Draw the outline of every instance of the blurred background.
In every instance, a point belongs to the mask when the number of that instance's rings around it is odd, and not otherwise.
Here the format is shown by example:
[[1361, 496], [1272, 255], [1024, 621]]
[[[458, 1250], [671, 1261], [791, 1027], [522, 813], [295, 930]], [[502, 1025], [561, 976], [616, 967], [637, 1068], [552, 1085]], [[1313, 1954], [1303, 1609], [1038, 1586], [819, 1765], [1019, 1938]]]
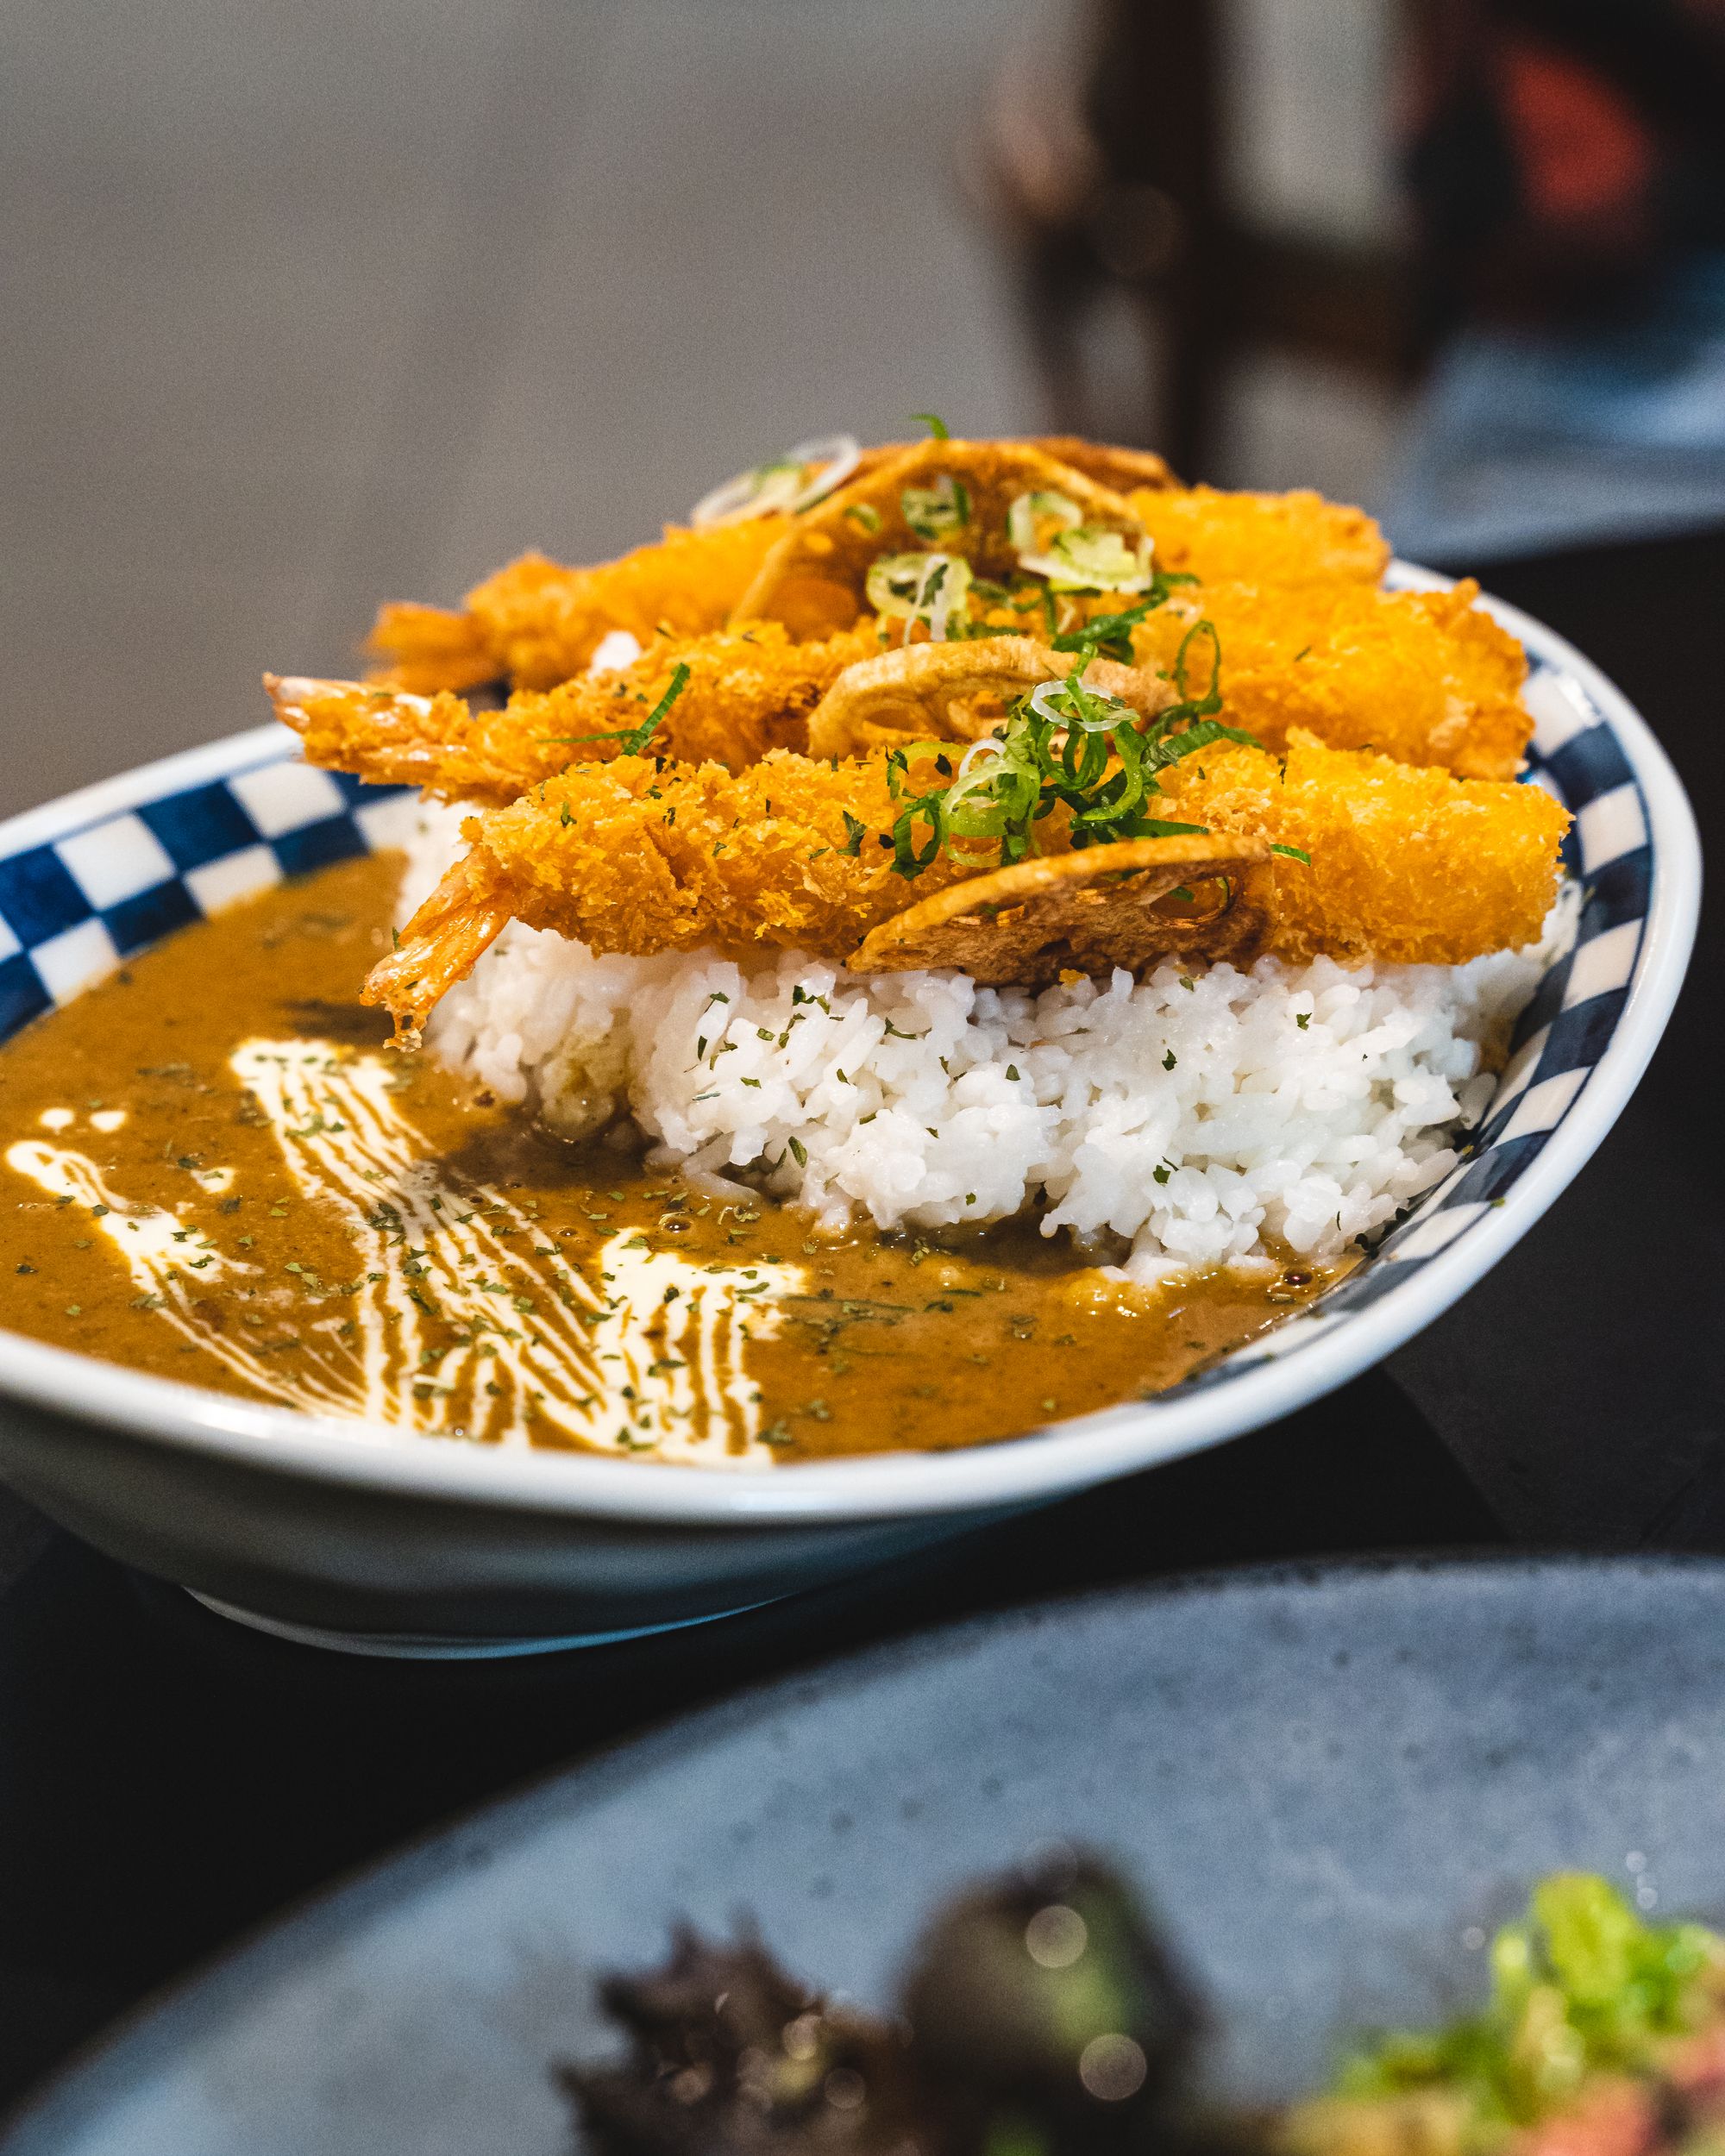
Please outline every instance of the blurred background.
[[796, 439], [839, 428], [886, 438], [931, 407], [965, 434], [1072, 427], [1163, 448], [1185, 475], [1238, 486], [1312, 485], [1383, 511], [1406, 550], [1453, 561], [1725, 518], [1725, 279], [1717, 277], [1722, 21], [1716, 1], [1260, 0], [13, 0], [0, 16], [4, 310], [0, 310], [0, 624], [7, 673], [0, 811], [261, 718], [261, 667], [343, 672], [380, 597], [446, 601], [524, 547], [587, 561], [646, 539], [718, 479]]

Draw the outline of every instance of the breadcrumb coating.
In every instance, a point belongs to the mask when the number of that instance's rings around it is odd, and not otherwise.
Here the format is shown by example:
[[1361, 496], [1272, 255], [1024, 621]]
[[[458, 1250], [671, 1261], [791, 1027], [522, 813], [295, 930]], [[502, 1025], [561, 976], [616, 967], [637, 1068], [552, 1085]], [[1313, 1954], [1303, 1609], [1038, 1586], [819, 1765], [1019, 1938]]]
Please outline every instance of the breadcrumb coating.
[[810, 715], [845, 667], [878, 649], [871, 634], [861, 633], [795, 646], [775, 623], [688, 639], [658, 639], [637, 661], [620, 672], [577, 677], [549, 692], [518, 690], [502, 711], [474, 710], [448, 692], [430, 699], [371, 684], [265, 676], [278, 716], [303, 736], [308, 760], [377, 782], [416, 784], [444, 799], [499, 806], [574, 763], [607, 761], [619, 752], [614, 736], [642, 724], [666, 698], [680, 665], [688, 675], [651, 738], [658, 754], [684, 762], [714, 761], [738, 771], [776, 747], [806, 748]]
[[1519, 769], [1533, 724], [1521, 694], [1527, 666], [1521, 645], [1477, 605], [1480, 587], [1471, 580], [1439, 592], [1385, 592], [1371, 586], [1339, 583], [1298, 586], [1223, 582], [1182, 591], [1138, 627], [1133, 642], [1139, 658], [1171, 669], [1181, 642], [1195, 620], [1208, 617], [1218, 630], [1224, 719], [1279, 751], [1298, 727], [1338, 749], [1372, 749], [1413, 765], [1444, 767], [1466, 778], [1511, 779]]
[[377, 681], [411, 694], [432, 695], [446, 690], [459, 693], [497, 679], [500, 664], [477, 622], [467, 613], [414, 602], [386, 602], [381, 605], [365, 646], [366, 652], [385, 662], [373, 673]]
[[1155, 560], [1162, 569], [1194, 573], [1208, 583], [1301, 584], [1330, 580], [1376, 585], [1388, 566], [1391, 551], [1375, 521], [1358, 508], [1332, 503], [1315, 492], [1261, 493], [1220, 491], [1201, 486], [1190, 489], [1136, 489], [1126, 498], [1154, 542]]
[[[892, 871], [889, 832], [894, 815], [884, 755], [833, 765], [775, 750], [736, 775], [712, 762], [693, 767], [633, 756], [573, 770], [463, 827], [471, 849], [402, 932], [397, 949], [371, 974], [366, 1000], [385, 1005], [411, 1033], [511, 916], [605, 951], [642, 955], [714, 947], [741, 956], [764, 946], [846, 955], [869, 929], [910, 903], [912, 889]], [[921, 896], [971, 872], [942, 859], [917, 881]]]
[[[938, 858], [912, 882], [895, 873], [887, 759], [872, 743], [914, 727], [967, 737], [1023, 672], [1040, 586], [1025, 592], [1007, 523], [1021, 492], [1060, 491], [1102, 527], [1151, 536], [1157, 567], [1189, 578], [1130, 633], [1142, 710], [1203, 693], [1214, 629], [1223, 721], [1263, 745], [1217, 744], [1189, 755], [1163, 776], [1169, 818], [1276, 852], [1264, 876], [1270, 950], [1289, 957], [1453, 964], [1536, 937], [1556, 892], [1566, 812], [1539, 787], [1513, 784], [1531, 730], [1521, 647], [1477, 605], [1478, 586], [1390, 594], [1378, 587], [1390, 550], [1369, 516], [1311, 493], [1251, 494], [1173, 486], [1158, 461], [1082, 442], [969, 443], [938, 441], [869, 451], [848, 485], [808, 511], [683, 531], [591, 569], [527, 555], [476, 587], [460, 612], [404, 604], [382, 610], [371, 646], [387, 670], [374, 684], [266, 679], [313, 761], [474, 804], [465, 855], [367, 983], [410, 1031], [512, 918], [612, 953], [794, 949], [842, 961], [884, 923], [995, 866], [989, 848]], [[881, 656], [881, 625], [867, 610], [867, 572], [881, 553], [925, 548], [932, 517], [982, 578], [967, 641]], [[1039, 636], [1125, 608], [1120, 595], [1049, 592]], [[634, 665], [595, 677], [586, 671], [602, 636], [624, 630], [644, 647]], [[502, 711], [470, 708], [457, 692], [505, 678], [515, 690]], [[810, 756], [811, 720], [822, 703], [833, 724], [834, 761]], [[1044, 849], [1064, 846], [1063, 810], [1036, 827]], [[643, 754], [628, 740], [677, 688]], [[943, 755], [925, 740], [912, 762]]]
[[[367, 993], [411, 1028], [468, 968], [507, 916], [605, 951], [642, 955], [711, 947], [738, 956], [764, 946], [843, 960], [879, 924], [989, 864], [939, 857], [912, 886], [894, 873], [889, 834], [895, 812], [883, 755], [827, 765], [778, 749], [740, 774], [633, 757], [573, 769], [465, 826], [472, 850], [404, 932], [398, 950], [373, 971]], [[1566, 811], [1537, 787], [1468, 780], [1372, 755], [1334, 750], [1296, 730], [1285, 764], [1256, 747], [1220, 747], [1188, 758], [1164, 779], [1174, 818], [1309, 854], [1309, 862], [1277, 856], [1271, 950], [1285, 956], [1451, 963], [1534, 940], [1554, 898]]]
[[[913, 893], [894, 869], [889, 833], [898, 809], [890, 794], [884, 755], [831, 764], [776, 750], [737, 775], [712, 762], [691, 768], [632, 757], [566, 774], [516, 804], [482, 818], [478, 842], [507, 878], [520, 917], [604, 950], [641, 954], [715, 944], [735, 952], [760, 945], [841, 954], [852, 950], [868, 928], [902, 909]], [[919, 894], [970, 873], [943, 858], [917, 880]]]
[[1336, 749], [1295, 729], [1283, 765], [1258, 749], [1233, 747], [1204, 752], [1173, 768], [1164, 784], [1181, 815], [1213, 828], [1295, 847], [1310, 855], [1310, 866], [1281, 856], [1276, 863], [1278, 954], [1297, 960], [1325, 954], [1339, 961], [1453, 964], [1535, 941], [1556, 895], [1559, 879], [1559, 848], [1571, 820], [1568, 812], [1540, 786], [1457, 779], [1442, 769], [1415, 768], [1383, 755]]
[[[668, 525], [662, 540], [596, 567], [568, 567], [530, 551], [474, 587], [461, 611], [398, 601], [381, 607], [367, 646], [384, 681], [417, 694], [456, 692], [505, 677], [519, 686], [548, 688], [583, 671], [604, 634], [624, 629], [644, 643], [662, 624], [681, 636], [722, 627], [754, 583], [768, 553], [792, 527], [784, 517], [769, 516], [694, 531]], [[1327, 503], [1315, 494], [1264, 495], [1142, 486], [1124, 498], [1153, 538], [1161, 567], [1195, 572], [1206, 581], [1285, 584], [1376, 580], [1389, 560], [1389, 548], [1364, 512]], [[897, 453], [912, 478], [943, 462], [938, 445], [924, 444]], [[832, 498], [835, 504], [885, 484], [871, 467], [865, 479]], [[960, 445], [955, 447], [1009, 462], [1013, 445]], [[860, 551], [889, 551], [885, 539]]]
[[781, 516], [768, 517], [693, 531], [667, 525], [663, 539], [594, 567], [568, 567], [535, 552], [523, 555], [468, 592], [463, 614], [413, 605], [389, 604], [381, 609], [367, 645], [386, 683], [421, 693], [464, 689], [483, 680], [505, 677], [517, 686], [547, 689], [585, 671], [602, 636], [612, 630], [627, 630], [645, 647], [662, 627], [676, 636], [693, 636], [724, 626], [787, 523]]
[[[690, 678], [655, 737], [656, 748], [681, 761], [717, 761], [737, 771], [775, 747], [807, 749], [812, 715], [819, 727], [845, 694], [850, 667], [858, 693], [877, 674], [895, 669], [960, 670], [1000, 649], [1040, 650], [1028, 640], [929, 646], [881, 655], [872, 617], [854, 630], [814, 643], [795, 643], [781, 624], [762, 621], [692, 639], [654, 638], [641, 659], [618, 673], [578, 676], [549, 692], [518, 691], [503, 711], [474, 711], [448, 693], [429, 699], [373, 685], [292, 680], [273, 691], [279, 715], [304, 735], [310, 760], [377, 781], [423, 785], [444, 797], [498, 805], [573, 761], [605, 760], [616, 746], [580, 737], [624, 731], [656, 707], [681, 662]], [[1527, 664], [1519, 643], [1478, 606], [1473, 582], [1445, 592], [1393, 593], [1337, 583], [1289, 587], [1231, 583], [1182, 590], [1137, 628], [1132, 642], [1139, 666], [1170, 676], [1189, 629], [1207, 618], [1218, 630], [1224, 720], [1280, 751], [1297, 728], [1339, 749], [1371, 749], [1411, 764], [1443, 767], [1463, 777], [1509, 780], [1518, 771], [1533, 724], [1521, 694]], [[1120, 695], [1126, 672], [1094, 661], [1088, 679]], [[847, 754], [869, 742], [833, 739], [825, 745]], [[1050, 678], [1072, 662], [1044, 654]], [[1207, 649], [1192, 663], [1208, 679]], [[929, 719], [930, 734], [953, 730]]]

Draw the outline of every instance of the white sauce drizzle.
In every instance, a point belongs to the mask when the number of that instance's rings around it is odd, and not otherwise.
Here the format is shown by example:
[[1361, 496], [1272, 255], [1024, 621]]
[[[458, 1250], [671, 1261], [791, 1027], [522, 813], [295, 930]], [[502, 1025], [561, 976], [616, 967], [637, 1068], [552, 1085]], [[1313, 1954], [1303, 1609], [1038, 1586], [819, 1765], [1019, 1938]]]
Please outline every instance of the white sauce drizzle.
[[[268, 1120], [302, 1198], [340, 1214], [354, 1244], [354, 1280], [336, 1285], [301, 1272], [293, 1288], [265, 1288], [261, 1267], [222, 1252], [166, 1212], [128, 1206], [85, 1154], [31, 1139], [12, 1144], [6, 1163], [53, 1195], [83, 1205], [126, 1263], [136, 1288], [177, 1332], [262, 1393], [309, 1411], [353, 1417], [390, 1433], [431, 1433], [518, 1445], [556, 1432], [605, 1451], [706, 1464], [768, 1465], [758, 1388], [747, 1370], [747, 1344], [775, 1332], [785, 1298], [806, 1286], [803, 1268], [761, 1263], [715, 1275], [673, 1252], [650, 1250], [633, 1229], [616, 1232], [599, 1251], [596, 1280], [547, 1241], [547, 1230], [493, 1186], [455, 1186], [438, 1172], [421, 1135], [397, 1107], [392, 1070], [377, 1056], [349, 1056], [325, 1041], [250, 1039], [234, 1053], [229, 1064]], [[271, 1322], [248, 1340], [243, 1298], [208, 1299], [206, 1285], [254, 1281], [257, 1313]], [[455, 1329], [455, 1345], [427, 1347], [424, 1319], [435, 1312]], [[270, 1357], [267, 1334], [298, 1339], [290, 1362]], [[226, 1190], [233, 1169], [204, 1171], [205, 1188]], [[333, 1314], [305, 1317], [305, 1297], [315, 1311], [327, 1299]]]
[[[232, 1338], [196, 1307], [210, 1286], [260, 1272], [255, 1265], [228, 1257], [182, 1225], [179, 1215], [157, 1209], [129, 1206], [109, 1188], [98, 1167], [83, 1153], [36, 1140], [16, 1142], [6, 1153], [7, 1164], [53, 1196], [82, 1205], [121, 1257], [136, 1289], [183, 1338], [210, 1353], [237, 1376], [266, 1392], [287, 1400], [280, 1377], [243, 1338]], [[345, 1413], [338, 1392], [329, 1385], [323, 1356], [313, 1353], [298, 1377], [292, 1403], [325, 1412]]]

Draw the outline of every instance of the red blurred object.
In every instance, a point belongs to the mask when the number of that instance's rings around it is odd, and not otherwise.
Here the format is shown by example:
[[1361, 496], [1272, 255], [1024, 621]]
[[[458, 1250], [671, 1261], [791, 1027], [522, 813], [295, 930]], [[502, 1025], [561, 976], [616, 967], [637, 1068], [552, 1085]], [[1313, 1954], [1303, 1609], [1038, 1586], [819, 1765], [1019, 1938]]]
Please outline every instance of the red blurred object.
[[[1381, 380], [1412, 382], [1441, 335], [1468, 318], [1551, 322], [1629, 314], [1672, 262], [1699, 250], [1725, 249], [1725, 0], [1402, 0], [1405, 56], [1398, 101], [1404, 179], [1415, 216], [1411, 245], [1358, 246], [1282, 234], [1244, 220], [1230, 208], [1220, 170], [1230, 91], [1220, 0], [1081, 0], [1051, 64], [1010, 59], [964, 162], [967, 191], [998, 228], [1013, 267], [1053, 426], [1159, 447], [1186, 477], [1206, 477], [1214, 453], [1220, 394], [1233, 361], [1247, 348], [1279, 348], [1355, 368]], [[1123, 301], [1143, 341], [1137, 409], [1103, 411], [1088, 361], [1091, 323], [1107, 300]]]
[[1427, 306], [1439, 325], [1465, 317], [1557, 321], [1634, 310], [1640, 294], [1682, 255], [1725, 247], [1725, 0], [1421, 0], [1410, 65], [1405, 171], [1420, 227]]
[[1504, 112], [1519, 151], [1521, 180], [1529, 207], [1535, 215], [1555, 222], [1576, 222], [1644, 208], [1656, 166], [1654, 137], [1629, 100], [1605, 76], [1575, 58], [1533, 38], [1506, 33], [1498, 47], [1498, 71]]

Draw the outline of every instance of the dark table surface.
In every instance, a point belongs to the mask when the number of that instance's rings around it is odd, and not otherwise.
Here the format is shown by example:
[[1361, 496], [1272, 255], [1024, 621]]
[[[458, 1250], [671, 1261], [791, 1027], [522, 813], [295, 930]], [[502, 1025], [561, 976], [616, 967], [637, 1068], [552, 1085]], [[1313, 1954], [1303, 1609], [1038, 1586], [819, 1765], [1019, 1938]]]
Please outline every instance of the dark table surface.
[[[784, 1606], [608, 1650], [483, 1664], [421, 1664], [329, 1657], [226, 1625], [179, 1593], [101, 1558], [0, 1492], [0, 2098], [14, 2099], [116, 2015], [279, 1909], [464, 1806], [695, 1703], [880, 1638], [1009, 1603], [1197, 1568], [1355, 1552], [1526, 1546], [1725, 1551], [1725, 1382], [1717, 1343], [1725, 1256], [1710, 986], [1725, 950], [1717, 898], [1708, 899], [1690, 987], [1638, 1096], [1578, 1184], [1466, 1301], [1382, 1369], [1291, 1419], [1204, 1456], [1084, 1495]], [[1578, 642], [1637, 700], [1667, 743], [1695, 801], [1705, 842], [1725, 841], [1715, 628], [1725, 586], [1725, 533], [1502, 565], [1486, 581]]]

